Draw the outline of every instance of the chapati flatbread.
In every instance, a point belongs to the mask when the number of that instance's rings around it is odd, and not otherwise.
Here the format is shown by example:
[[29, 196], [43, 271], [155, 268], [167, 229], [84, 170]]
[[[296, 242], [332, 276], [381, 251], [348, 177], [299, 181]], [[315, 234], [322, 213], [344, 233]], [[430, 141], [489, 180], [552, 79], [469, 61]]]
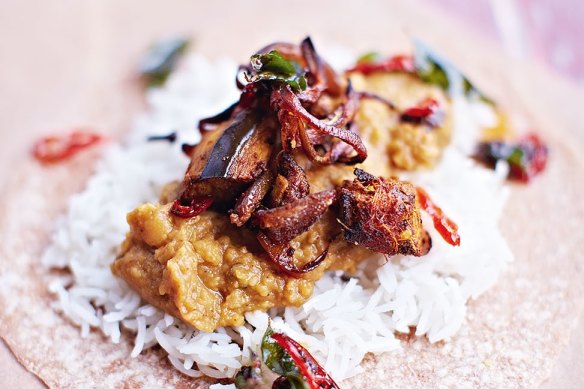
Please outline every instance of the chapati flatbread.
[[[584, 161], [573, 150], [574, 139], [567, 139], [554, 132], [567, 123], [566, 115], [552, 111], [560, 105], [548, 106], [535, 94], [525, 104], [537, 128], [549, 143], [552, 153], [548, 171], [531, 185], [514, 187], [501, 225], [516, 258], [494, 288], [469, 304], [466, 322], [451, 342], [432, 345], [422, 338], [403, 337], [404, 349], [365, 361], [365, 372], [344, 383], [343, 387], [368, 388], [389, 387], [395, 388], [440, 387], [522, 388], [539, 386], [548, 375], [560, 351], [566, 344], [584, 302], [584, 268], [580, 261], [584, 240], [580, 225], [584, 217], [584, 202], [580, 201], [584, 188]], [[95, 331], [86, 338], [81, 338], [79, 330], [50, 307], [54, 299], [47, 290], [52, 275], [40, 265], [40, 257], [48, 242], [55, 218], [64, 211], [69, 197], [83, 187], [96, 159], [97, 150], [79, 156], [69, 163], [49, 168], [40, 167], [33, 161], [23, 161], [8, 183], [0, 202], [0, 334], [22, 364], [52, 387], [207, 387], [208, 383], [183, 376], [170, 366], [163, 352], [149, 351], [134, 359], [130, 358], [131, 340], [126, 335], [117, 346]], [[494, 60], [471, 74], [478, 80], [492, 82], [493, 97], [504, 100], [511, 85], [507, 65]], [[523, 83], [518, 87], [524, 91], [537, 91], [542, 97], [548, 90]], [[403, 5], [395, 11], [407, 19], [414, 10]], [[524, 102], [512, 102], [511, 107], [522, 111]], [[456, 28], [444, 27], [455, 37]], [[474, 58], [467, 61], [467, 65], [479, 60]], [[436, 23], [427, 30], [437, 29]]]

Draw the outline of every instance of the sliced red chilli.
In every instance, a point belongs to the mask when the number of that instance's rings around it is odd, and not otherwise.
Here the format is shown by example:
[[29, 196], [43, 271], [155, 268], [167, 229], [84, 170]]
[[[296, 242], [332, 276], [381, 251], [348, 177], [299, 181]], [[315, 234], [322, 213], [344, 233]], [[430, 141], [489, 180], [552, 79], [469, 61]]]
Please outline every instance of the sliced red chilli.
[[43, 164], [51, 164], [67, 160], [82, 150], [99, 143], [103, 138], [101, 135], [86, 131], [75, 131], [67, 135], [61, 136], [48, 136], [41, 139], [34, 144], [33, 149], [33, 155], [37, 160]]
[[297, 342], [285, 334], [279, 333], [273, 333], [271, 336], [290, 356], [300, 371], [304, 379], [311, 389], [339, 389], [339, 387], [333, 379], [307, 350]]
[[426, 191], [420, 187], [416, 187], [416, 189], [421, 208], [432, 218], [434, 226], [436, 229], [446, 242], [453, 246], [459, 246], [461, 238], [458, 232], [458, 228], [457, 224], [444, 214], [443, 210], [433, 202]]
[[368, 61], [360, 63], [347, 71], [350, 73], [359, 73], [367, 75], [377, 72], [399, 72], [412, 73], [416, 72], [415, 62], [413, 57], [408, 55], [397, 55], [381, 61], [374, 61], [370, 62]]
[[438, 102], [435, 100], [430, 98], [425, 100], [417, 106], [406, 109], [400, 116], [401, 121], [414, 124], [426, 124], [432, 127], [435, 127], [439, 125], [443, 118], [443, 113]]
[[176, 216], [182, 218], [191, 218], [196, 216], [208, 209], [213, 203], [213, 198], [209, 196], [197, 196], [187, 200], [180, 199], [176, 199], [173, 203], [171, 209], [171, 213]]

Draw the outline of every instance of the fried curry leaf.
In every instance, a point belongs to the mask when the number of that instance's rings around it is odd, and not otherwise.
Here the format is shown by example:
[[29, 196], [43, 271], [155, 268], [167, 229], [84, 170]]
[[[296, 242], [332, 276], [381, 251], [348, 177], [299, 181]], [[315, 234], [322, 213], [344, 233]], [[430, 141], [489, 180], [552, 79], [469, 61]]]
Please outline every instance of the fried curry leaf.
[[146, 80], [149, 86], [159, 86], [163, 84], [174, 69], [178, 61], [189, 45], [189, 40], [184, 38], [173, 38], [161, 41], [152, 46], [143, 58], [139, 66], [140, 72]]
[[438, 86], [452, 95], [463, 95], [467, 97], [471, 97], [475, 96], [481, 100], [494, 106], [494, 102], [477, 89], [459, 70], [450, 63], [441, 57], [426, 45], [417, 39], [414, 43], [414, 54], [416, 71], [421, 80]]
[[276, 80], [285, 82], [296, 91], [305, 90], [307, 86], [305, 75], [299, 65], [293, 61], [285, 59], [276, 49], [264, 54], [256, 54], [252, 56], [250, 60], [252, 68], [256, 73], [250, 81], [271, 80]]
[[284, 381], [288, 384], [291, 389], [308, 389], [308, 387], [304, 381], [300, 371], [287, 351], [282, 348], [272, 337], [273, 331], [269, 324], [261, 343], [262, 362], [273, 372], [286, 378], [286, 381], [279, 380], [278, 384], [283, 388], [285, 387]]
[[476, 159], [494, 168], [498, 160], [505, 160], [509, 165], [510, 169], [508, 177], [514, 179], [524, 182], [528, 182], [535, 176], [541, 173], [546, 167], [549, 153], [548, 148], [538, 136], [534, 134], [530, 134], [514, 143], [507, 143], [499, 141], [491, 142], [484, 142], [479, 144], [475, 156]]
[[234, 384], [237, 389], [258, 389], [265, 388], [265, 384], [263, 379], [261, 375], [261, 370], [259, 366], [243, 366], [234, 378]]
[[272, 337], [273, 331], [270, 325], [268, 326], [262, 340], [261, 348], [262, 354], [262, 362], [271, 370], [277, 374], [282, 375], [290, 373], [300, 374], [297, 367], [289, 355]]
[[286, 59], [276, 50], [273, 50], [265, 54], [256, 54], [251, 57], [251, 64], [255, 71], [262, 72], [266, 72], [283, 77], [290, 77], [296, 74], [296, 68], [291, 62]]

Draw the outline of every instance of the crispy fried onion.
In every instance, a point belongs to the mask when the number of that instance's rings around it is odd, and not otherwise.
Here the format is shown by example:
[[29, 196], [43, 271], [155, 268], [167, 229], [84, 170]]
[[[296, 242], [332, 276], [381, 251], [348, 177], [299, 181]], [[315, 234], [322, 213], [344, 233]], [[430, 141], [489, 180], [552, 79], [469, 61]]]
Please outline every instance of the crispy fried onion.
[[265, 210], [259, 210], [255, 212], [254, 217], [259, 227], [274, 243], [279, 244], [288, 242], [295, 237], [308, 230], [324, 213], [333, 202], [337, 193], [332, 189], [309, 195], [279, 207]]
[[294, 254], [295, 250], [289, 243], [277, 245], [273, 242], [264, 234], [260, 232], [257, 236], [259, 242], [269, 256], [270, 260], [277, 265], [279, 269], [289, 275], [296, 277], [300, 276], [317, 268], [325, 259], [328, 253], [328, 247], [314, 259], [307, 263], [301, 267], [296, 266], [294, 263]]
[[361, 244], [370, 249], [388, 255], [400, 254], [420, 256], [425, 254], [429, 251], [431, 244], [429, 236], [423, 228], [420, 213], [420, 206], [416, 199], [416, 190], [410, 183], [392, 178], [386, 179], [374, 176], [360, 169], [355, 169], [356, 180], [351, 181], [345, 180], [339, 191], [340, 215], [340, 221], [345, 230], [344, 235], [345, 240], [357, 244]]
[[243, 226], [250, 218], [252, 214], [260, 205], [265, 196], [267, 195], [272, 185], [273, 179], [273, 174], [268, 169], [244, 192], [242, 194], [237, 201], [234, 208], [230, 213], [230, 219], [231, 223], [239, 227]]
[[362, 99], [375, 99], [396, 110], [394, 103], [374, 94], [354, 92], [350, 82], [343, 81], [317, 53], [310, 39], [306, 38], [300, 45], [277, 43], [265, 47], [252, 57], [249, 65], [241, 67], [236, 82], [241, 91], [240, 99], [222, 112], [199, 122], [202, 140], [196, 147], [186, 147], [185, 151], [191, 157], [191, 164], [183, 182], [182, 198], [188, 199], [203, 195], [212, 197], [214, 209], [220, 211], [228, 209], [231, 223], [239, 227], [246, 225], [257, 233], [257, 239], [272, 261], [284, 272], [297, 276], [312, 270], [324, 261], [328, 248], [315, 258], [302, 266], [295, 265], [293, 240], [317, 222], [333, 203], [340, 201], [340, 221], [345, 228], [345, 240], [388, 255], [399, 254], [425, 255], [430, 246], [429, 235], [422, 229], [415, 189], [409, 184], [394, 179], [386, 180], [372, 176], [359, 169], [355, 170], [356, 180], [343, 182], [342, 187], [311, 194], [305, 171], [295, 160], [294, 155], [303, 152], [311, 164], [360, 163], [367, 157], [367, 150], [358, 133], [354, 119]]
[[[348, 85], [344, 103], [332, 114], [330, 119], [318, 119], [305, 109], [297, 96], [288, 85], [281, 85], [272, 92], [270, 101], [272, 106], [277, 113], [281, 128], [282, 148], [288, 152], [297, 147], [299, 140], [303, 151], [311, 161], [322, 164], [331, 164], [335, 162], [356, 163], [363, 162], [368, 155], [364, 144], [358, 134], [351, 128], [345, 128], [354, 118], [358, 105], [359, 96]], [[318, 148], [322, 149], [326, 147], [324, 143], [320, 143], [325, 138], [343, 142], [352, 147], [355, 155], [347, 155], [335, 153], [334, 142], [329, 149], [323, 153], [319, 153]], [[310, 128], [315, 132], [309, 132]], [[316, 140], [319, 144], [315, 144]]]
[[334, 201], [336, 196], [336, 191], [332, 189], [309, 195], [279, 207], [266, 210], [259, 210], [255, 212], [254, 219], [260, 229], [257, 236], [258, 240], [272, 261], [281, 269], [290, 275], [299, 275], [315, 269], [325, 258], [328, 252], [328, 247], [318, 257], [299, 268], [294, 264], [293, 257], [295, 250], [290, 243], [295, 237], [306, 231], [316, 222], [320, 219]]
[[307, 196], [310, 192], [310, 187], [305, 172], [290, 154], [282, 152], [278, 155], [278, 176], [276, 177], [269, 201], [270, 207], [276, 207], [287, 204]]

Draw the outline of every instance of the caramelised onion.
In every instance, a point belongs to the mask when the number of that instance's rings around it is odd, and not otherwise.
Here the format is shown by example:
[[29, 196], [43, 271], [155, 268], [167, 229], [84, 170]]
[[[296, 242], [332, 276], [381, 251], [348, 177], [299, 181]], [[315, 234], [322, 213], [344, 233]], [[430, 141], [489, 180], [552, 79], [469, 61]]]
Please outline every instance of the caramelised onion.
[[216, 128], [218, 124], [222, 123], [231, 118], [236, 108], [239, 104], [239, 101], [237, 101], [218, 114], [201, 120], [199, 122], [198, 127], [201, 132], [212, 130]]
[[350, 145], [356, 153], [350, 162], [358, 163], [364, 161], [367, 156], [367, 151], [364, 144], [356, 132], [341, 127], [352, 121], [355, 112], [353, 99], [346, 100], [351, 103], [342, 109], [342, 113], [331, 121], [323, 120], [316, 118], [306, 110], [289, 86], [282, 85], [272, 92], [270, 103], [278, 115], [282, 128], [281, 134], [284, 150], [289, 151], [290, 146], [296, 146], [289, 142], [288, 138], [294, 139], [300, 138], [302, 149], [311, 161], [323, 164], [330, 164], [335, 162], [331, 157], [331, 152], [320, 156], [307, 132], [307, 127], [323, 134], [337, 139]]
[[[297, 276], [312, 270], [324, 261], [328, 249], [300, 268], [294, 264], [292, 240], [313, 226], [341, 195], [342, 222], [352, 230], [345, 232], [345, 239], [387, 254], [401, 253], [423, 255], [429, 247], [426, 234], [421, 227], [418, 210], [414, 208], [415, 197], [404, 194], [408, 187], [401, 184], [370, 177], [363, 172], [357, 170], [357, 180], [345, 183], [340, 190], [331, 189], [311, 194], [305, 171], [294, 159], [294, 154], [301, 150], [312, 164], [357, 163], [366, 160], [367, 151], [354, 120], [361, 100], [366, 98], [379, 100], [395, 111], [393, 103], [373, 94], [355, 92], [349, 81], [346, 85], [327, 63], [319, 57], [309, 37], [299, 45], [277, 43], [267, 46], [252, 56], [249, 65], [240, 67], [237, 84], [241, 91], [240, 100], [217, 115], [203, 120], [198, 124], [203, 137], [199, 145], [184, 149], [192, 160], [183, 183], [183, 191], [174, 208], [181, 215], [196, 214], [196, 204], [187, 199], [212, 198], [214, 207], [222, 212], [230, 208], [230, 222], [240, 227], [246, 224], [256, 232], [258, 240], [270, 258], [283, 272]], [[408, 63], [405, 58], [384, 65], [405, 68]], [[382, 204], [377, 200], [380, 196], [391, 203]]]
[[391, 110], [396, 110], [397, 108], [394, 103], [387, 99], [374, 93], [365, 91], [361, 91], [363, 92], [359, 92], [359, 98], [362, 99], [371, 99], [380, 102], [384, 104]]
[[230, 219], [231, 223], [239, 227], [243, 226], [251, 217], [253, 212], [259, 207], [263, 199], [267, 194], [271, 188], [273, 180], [273, 174], [268, 169], [240, 196], [236, 203], [234, 208], [230, 213]]
[[285, 243], [290, 241], [295, 237], [308, 230], [319, 219], [335, 200], [336, 194], [335, 190], [330, 189], [307, 196], [279, 207], [266, 210], [259, 210], [255, 212], [254, 219], [257, 223], [259, 227], [271, 240], [277, 244]]
[[278, 175], [275, 181], [269, 200], [270, 207], [278, 207], [292, 202], [307, 196], [310, 192], [310, 187], [305, 172], [290, 154], [282, 152], [278, 155], [277, 161], [278, 167]]
[[319, 266], [325, 259], [328, 253], [328, 247], [314, 259], [299, 268], [294, 263], [294, 257], [293, 257], [295, 250], [289, 243], [276, 244], [267, 236], [261, 232], [257, 234], [257, 239], [262, 247], [268, 255], [271, 261], [277, 265], [280, 270], [291, 276], [296, 277], [313, 270]]

